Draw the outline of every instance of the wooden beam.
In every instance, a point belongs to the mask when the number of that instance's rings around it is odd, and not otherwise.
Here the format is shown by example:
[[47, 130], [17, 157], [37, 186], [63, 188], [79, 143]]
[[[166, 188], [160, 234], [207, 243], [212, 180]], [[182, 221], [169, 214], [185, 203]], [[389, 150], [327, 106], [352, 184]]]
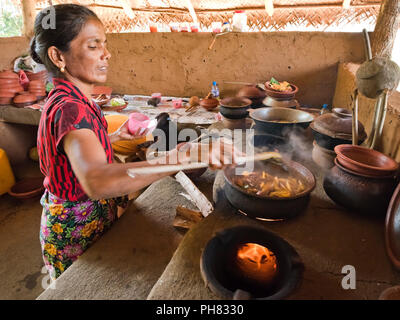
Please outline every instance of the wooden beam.
[[[288, 10], [303, 9], [309, 9], [311, 10], [323, 8], [326, 9], [342, 8], [342, 3], [333, 4], [327, 3], [325, 4], [308, 4], [284, 5], [274, 4], [274, 9], [284, 9]], [[239, 8], [209, 9], [196, 9], [196, 14], [215, 13], [232, 13], [237, 10], [252, 11], [265, 11], [265, 5], [261, 6], [255, 6]], [[188, 14], [187, 8], [173, 7], [150, 7], [148, 8], [131, 8], [135, 12], [162, 13], [177, 13]], [[375, 7], [381, 4], [381, 0], [374, 0], [364, 3], [351, 5], [352, 8], [364, 8]], [[120, 6], [100, 4], [94, 3], [96, 4], [90, 4], [89, 7], [94, 7], [116, 9], [124, 9]]]
[[35, 1], [29, 0], [22, 0], [23, 21], [23, 35], [29, 38], [33, 37], [34, 31], [34, 23], [36, 15], [36, 10]]
[[384, 0], [381, 5], [375, 28], [373, 33], [371, 37], [371, 41], [372, 53], [373, 57], [380, 56], [390, 58], [392, 54], [393, 47], [397, 32], [400, 26], [400, 0]]

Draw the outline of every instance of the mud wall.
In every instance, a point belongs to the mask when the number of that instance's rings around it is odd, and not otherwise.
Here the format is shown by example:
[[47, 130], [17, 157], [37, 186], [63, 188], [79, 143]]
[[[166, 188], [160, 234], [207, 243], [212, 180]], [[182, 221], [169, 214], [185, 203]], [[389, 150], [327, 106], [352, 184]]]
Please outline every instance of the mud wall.
[[[113, 87], [115, 93], [148, 94], [159, 91], [164, 95], [189, 96], [194, 95], [205, 96], [214, 80], [219, 83], [222, 94], [226, 96], [234, 94], [241, 86], [224, 84], [223, 81], [263, 82], [273, 76], [279, 80], [287, 80], [299, 86], [298, 101], [303, 104], [318, 106], [332, 102], [336, 82], [338, 62], [360, 62], [364, 59], [363, 40], [360, 34], [344, 33], [301, 32], [269, 32], [267, 33], [232, 33], [218, 37], [212, 49], [208, 49], [213, 39], [213, 35], [209, 33], [132, 33], [108, 35], [108, 46], [112, 56], [107, 84]], [[0, 38], [0, 69], [7, 68], [15, 57], [27, 51], [29, 44], [28, 39], [22, 38]]]

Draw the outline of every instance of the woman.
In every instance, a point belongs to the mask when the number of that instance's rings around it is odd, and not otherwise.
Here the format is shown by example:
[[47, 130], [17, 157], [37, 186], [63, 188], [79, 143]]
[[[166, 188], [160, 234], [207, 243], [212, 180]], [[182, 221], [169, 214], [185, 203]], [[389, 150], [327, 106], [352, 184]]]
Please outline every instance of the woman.
[[[31, 44], [31, 55], [36, 62], [44, 64], [49, 71], [55, 75], [54, 81], [55, 87], [50, 94], [42, 112], [38, 133], [38, 149], [41, 170], [45, 176], [44, 183], [46, 190], [41, 200], [43, 208], [40, 237], [44, 261], [52, 278], [56, 278], [63, 272], [97, 239], [109, 228], [127, 204], [127, 195], [143, 188], [157, 180], [171, 174], [154, 174], [130, 178], [126, 172], [128, 168], [155, 164], [140, 162], [123, 164], [113, 163], [112, 142], [136, 138], [129, 134], [126, 124], [109, 137], [107, 133], [107, 124], [100, 109], [90, 98], [95, 83], [105, 82], [107, 77], [108, 62], [111, 56], [106, 47], [106, 38], [102, 23], [93, 12], [82, 6], [68, 4], [54, 6], [56, 29], [43, 28], [42, 21], [48, 13], [46, 9], [39, 13], [35, 21], [35, 35]], [[207, 146], [206, 160], [215, 167], [220, 167], [236, 156], [236, 150], [231, 146], [221, 142], [220, 146]], [[201, 149], [200, 145], [192, 143], [186, 152], [173, 150], [165, 158], [165, 163], [173, 163], [178, 157], [180, 162], [190, 160], [193, 155], [198, 155]]]

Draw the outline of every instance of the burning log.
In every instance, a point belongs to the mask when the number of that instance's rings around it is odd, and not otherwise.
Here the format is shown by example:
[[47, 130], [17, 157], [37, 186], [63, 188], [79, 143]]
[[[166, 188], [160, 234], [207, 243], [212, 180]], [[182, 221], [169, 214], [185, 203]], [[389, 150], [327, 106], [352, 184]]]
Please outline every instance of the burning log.
[[241, 245], [238, 249], [236, 259], [236, 265], [244, 277], [252, 281], [255, 281], [260, 283], [269, 284], [275, 280], [277, 276], [277, 260], [275, 254], [267, 248], [258, 244], [254, 243], [248, 243]]

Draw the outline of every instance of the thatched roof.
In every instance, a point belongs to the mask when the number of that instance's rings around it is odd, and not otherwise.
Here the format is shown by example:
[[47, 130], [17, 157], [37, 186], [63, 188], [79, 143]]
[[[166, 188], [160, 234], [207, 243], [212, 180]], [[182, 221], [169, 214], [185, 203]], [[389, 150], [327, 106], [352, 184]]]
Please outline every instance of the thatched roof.
[[[343, 0], [273, 0], [274, 10], [272, 17], [267, 14], [264, 0], [191, 0], [193, 7], [202, 30], [209, 30], [213, 21], [223, 22], [230, 21], [235, 10], [245, 10], [248, 17], [249, 31], [283, 30], [289, 27], [293, 28], [298, 27], [302, 28], [313, 27], [321, 31], [333, 26], [342, 26], [353, 24], [374, 25], [379, 11], [380, 0], [351, 0], [351, 5], [348, 9], [342, 8]], [[122, 32], [143, 30], [148, 25], [149, 21], [161, 23], [167, 25], [172, 22], [194, 22], [188, 10], [188, 0], [77, 0], [73, 1], [61, 0], [44, 1], [37, 0], [36, 9], [42, 9], [50, 4], [67, 3], [76, 3], [88, 6], [98, 14], [105, 25], [108, 32]], [[130, 18], [121, 6], [124, 1], [128, 2], [133, 12]]]

